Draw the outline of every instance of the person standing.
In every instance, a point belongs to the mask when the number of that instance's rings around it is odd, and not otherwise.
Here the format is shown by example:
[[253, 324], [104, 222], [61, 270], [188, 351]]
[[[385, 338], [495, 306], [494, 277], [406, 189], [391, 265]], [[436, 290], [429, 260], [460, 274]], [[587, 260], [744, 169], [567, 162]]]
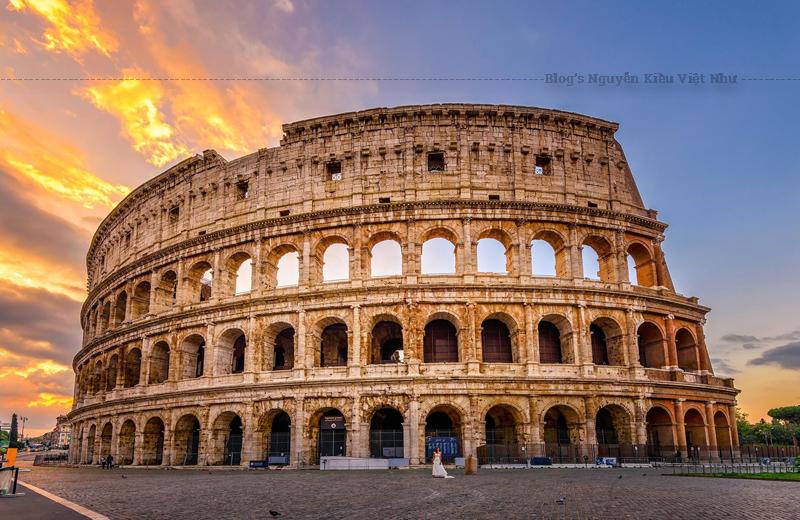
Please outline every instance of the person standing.
[[449, 475], [448, 475], [442, 463], [442, 457], [440, 449], [438, 447], [434, 449], [433, 456], [433, 461], [432, 476], [435, 478], [455, 478]]

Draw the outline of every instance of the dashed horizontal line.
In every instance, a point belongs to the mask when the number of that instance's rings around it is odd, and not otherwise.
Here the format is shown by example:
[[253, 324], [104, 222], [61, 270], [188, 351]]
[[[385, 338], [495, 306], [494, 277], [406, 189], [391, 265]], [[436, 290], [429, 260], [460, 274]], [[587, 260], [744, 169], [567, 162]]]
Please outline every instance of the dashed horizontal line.
[[301, 81], [316, 82], [345, 82], [368, 81], [399, 82], [410, 82], [414, 81], [427, 82], [467, 82], [471, 81], [480, 82], [522, 82], [545, 81], [545, 78], [510, 77], [383, 77], [306, 77], [281, 78], [261, 77], [43, 77], [39, 78], [35, 77], [2, 77], [1, 81], [132, 81], [238, 81], [295, 82]]

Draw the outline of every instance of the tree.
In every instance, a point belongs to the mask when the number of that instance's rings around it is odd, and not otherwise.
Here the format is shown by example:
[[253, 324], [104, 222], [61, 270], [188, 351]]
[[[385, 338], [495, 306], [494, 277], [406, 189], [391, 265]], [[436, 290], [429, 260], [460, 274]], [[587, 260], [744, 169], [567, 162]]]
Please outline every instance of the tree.
[[14, 448], [18, 447], [17, 441], [18, 437], [17, 414], [12, 414], [9, 436], [9, 448]]
[[794, 405], [770, 409], [767, 414], [780, 424], [788, 429], [791, 435], [793, 446], [798, 447], [797, 431], [800, 426], [800, 405]]

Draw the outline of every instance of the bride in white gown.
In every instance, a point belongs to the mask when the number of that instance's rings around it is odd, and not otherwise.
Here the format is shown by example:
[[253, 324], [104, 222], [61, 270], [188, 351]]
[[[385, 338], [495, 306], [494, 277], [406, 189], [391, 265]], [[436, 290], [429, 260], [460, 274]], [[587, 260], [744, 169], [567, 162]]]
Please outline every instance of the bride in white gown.
[[441, 456], [441, 452], [437, 446], [433, 453], [433, 459], [432, 476], [436, 478], [455, 478], [452, 476], [448, 475], [442, 463]]

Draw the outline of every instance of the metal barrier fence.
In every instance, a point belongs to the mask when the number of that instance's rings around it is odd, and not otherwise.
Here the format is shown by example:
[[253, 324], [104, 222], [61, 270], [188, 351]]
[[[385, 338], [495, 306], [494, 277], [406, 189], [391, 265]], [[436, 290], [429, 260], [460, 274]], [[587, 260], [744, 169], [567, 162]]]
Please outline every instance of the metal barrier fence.
[[672, 474], [679, 475], [683, 474], [692, 475], [701, 474], [699, 475], [738, 474], [759, 474], [800, 473], [800, 465], [782, 462], [763, 464], [730, 462], [730, 463], [692, 464], [671, 464]]
[[549, 459], [553, 464], [594, 464], [597, 457], [615, 457], [619, 463], [632, 463], [707, 464], [723, 462], [738, 463], [758, 463], [768, 459], [773, 462], [800, 458], [800, 448], [792, 446], [757, 445], [735, 446], [679, 446], [675, 445], [659, 446], [626, 443], [585, 445], [538, 443], [540, 444], [488, 444], [477, 447], [478, 464], [526, 464], [533, 458]]

